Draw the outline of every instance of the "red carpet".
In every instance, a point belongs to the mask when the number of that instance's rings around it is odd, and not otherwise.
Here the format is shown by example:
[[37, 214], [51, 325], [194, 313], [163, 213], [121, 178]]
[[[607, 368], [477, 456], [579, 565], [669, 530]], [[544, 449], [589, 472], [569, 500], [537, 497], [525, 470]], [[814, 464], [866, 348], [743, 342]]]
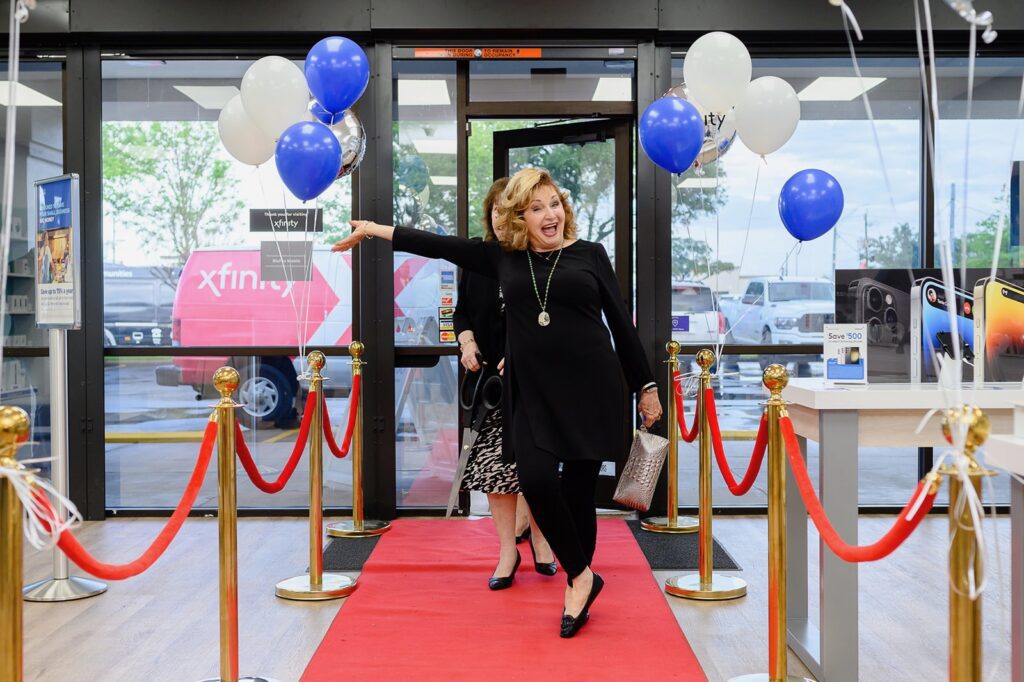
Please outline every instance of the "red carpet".
[[303, 682], [354, 680], [560, 680], [706, 680], [704, 674], [626, 524], [617, 518], [599, 521], [598, 552], [593, 565], [608, 583], [593, 606], [591, 620], [575, 638], [566, 641], [557, 636], [566, 576], [544, 577], [533, 571], [529, 546], [519, 545], [523, 560], [512, 589], [491, 593], [486, 586], [496, 558], [497, 542], [490, 519], [474, 521], [400, 520], [382, 537], [359, 578], [359, 589], [345, 603], [303, 675]]

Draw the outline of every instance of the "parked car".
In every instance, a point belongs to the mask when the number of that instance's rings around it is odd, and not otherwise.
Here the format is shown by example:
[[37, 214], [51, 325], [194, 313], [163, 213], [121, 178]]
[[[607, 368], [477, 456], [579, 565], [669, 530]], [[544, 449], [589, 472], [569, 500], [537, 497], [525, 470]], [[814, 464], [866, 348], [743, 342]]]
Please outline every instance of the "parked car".
[[[175, 290], [173, 286], [160, 276], [160, 272], [148, 267], [132, 267], [113, 264], [104, 264], [104, 326], [105, 346], [171, 346], [171, 321]], [[173, 277], [176, 273], [169, 271], [168, 275]]]
[[[200, 398], [216, 396], [210, 381], [214, 371], [222, 365], [232, 365], [242, 374], [238, 398], [247, 414], [280, 424], [293, 422], [296, 416], [294, 404], [299, 390], [298, 374], [305, 358], [282, 356], [252, 358], [245, 350], [253, 346], [298, 346], [300, 338], [309, 349], [345, 345], [352, 341], [352, 276], [350, 255], [332, 255], [326, 247], [314, 249], [310, 281], [260, 281], [260, 249], [252, 247], [233, 248], [201, 249], [192, 253], [182, 270], [174, 300], [170, 336], [174, 346], [240, 347], [236, 355], [174, 357], [173, 364], [160, 366], [156, 371], [157, 384], [165, 386], [190, 385]], [[432, 343], [438, 343], [437, 322], [441, 262], [403, 254], [395, 254], [395, 303], [396, 343], [421, 343], [432, 334]], [[351, 385], [351, 364], [336, 361], [327, 367], [325, 391], [346, 396]]]
[[821, 343], [823, 339], [823, 325], [834, 322], [835, 293], [833, 283], [825, 278], [765, 277], [751, 279], [738, 306], [727, 306], [726, 325], [736, 343], [764, 344], [788, 344]]
[[715, 294], [708, 285], [700, 283], [684, 281], [672, 283], [672, 338], [682, 344], [711, 343], [717, 342], [720, 334], [725, 334], [725, 317], [717, 305]]

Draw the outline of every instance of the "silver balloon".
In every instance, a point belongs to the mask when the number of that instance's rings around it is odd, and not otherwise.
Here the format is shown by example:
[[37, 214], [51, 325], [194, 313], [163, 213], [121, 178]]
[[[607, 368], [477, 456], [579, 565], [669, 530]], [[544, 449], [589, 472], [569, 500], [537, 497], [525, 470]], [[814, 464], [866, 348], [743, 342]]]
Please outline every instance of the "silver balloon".
[[692, 168], [699, 169], [704, 165], [713, 162], [726, 152], [732, 145], [736, 137], [736, 129], [732, 108], [725, 114], [708, 113], [699, 103], [690, 98], [685, 84], [679, 84], [669, 89], [663, 96], [672, 96], [689, 101], [696, 107], [703, 117], [704, 121], [704, 142]]
[[347, 110], [338, 122], [329, 126], [340, 144], [342, 152], [342, 163], [338, 175], [338, 179], [348, 176], [357, 168], [363, 159], [366, 148], [366, 140], [364, 130], [359, 120], [351, 110]]

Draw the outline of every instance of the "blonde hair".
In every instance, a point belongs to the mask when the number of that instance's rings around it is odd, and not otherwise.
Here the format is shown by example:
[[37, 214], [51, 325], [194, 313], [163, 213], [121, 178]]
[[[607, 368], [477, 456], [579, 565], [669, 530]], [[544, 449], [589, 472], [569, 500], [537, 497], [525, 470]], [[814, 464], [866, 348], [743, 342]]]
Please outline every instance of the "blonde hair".
[[497, 205], [499, 214], [498, 221], [505, 226], [505, 235], [502, 243], [505, 248], [512, 251], [524, 251], [529, 247], [528, 232], [524, 216], [526, 210], [533, 201], [533, 194], [538, 188], [548, 186], [552, 188], [558, 193], [565, 212], [564, 239], [576, 239], [576, 226], [574, 214], [568, 200], [568, 194], [559, 188], [557, 184], [546, 170], [535, 168], [526, 168], [514, 174], [509, 180], [508, 184]]
[[500, 202], [501, 196], [509, 181], [508, 177], [502, 177], [495, 181], [489, 189], [483, 202], [482, 224], [484, 229], [484, 241], [499, 241], [492, 222], [492, 211], [495, 207]]

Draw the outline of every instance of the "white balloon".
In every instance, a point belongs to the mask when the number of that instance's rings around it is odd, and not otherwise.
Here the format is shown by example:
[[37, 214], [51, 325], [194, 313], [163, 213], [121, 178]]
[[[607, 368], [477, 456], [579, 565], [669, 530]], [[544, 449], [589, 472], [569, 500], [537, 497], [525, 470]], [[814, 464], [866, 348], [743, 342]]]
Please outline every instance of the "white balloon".
[[746, 92], [735, 107], [735, 125], [741, 141], [752, 151], [760, 155], [768, 154], [782, 147], [792, 136], [800, 120], [800, 103], [796, 92], [788, 82], [778, 77], [766, 76], [750, 82]]
[[726, 112], [738, 102], [751, 78], [752, 64], [748, 50], [739, 39], [728, 33], [716, 31], [707, 34], [697, 39], [686, 53], [684, 61], [684, 79], [693, 98], [715, 113]]
[[281, 56], [269, 56], [260, 59], [252, 64], [243, 76], [241, 87], [241, 101], [251, 119], [268, 135], [277, 140], [285, 129], [295, 123], [305, 119], [310, 96], [302, 69]]
[[218, 132], [223, 145], [232, 156], [243, 163], [250, 165], [258, 165], [270, 159], [275, 153], [275, 141], [258, 127], [248, 115], [242, 103], [240, 95], [235, 95], [222, 109], [218, 119]]

